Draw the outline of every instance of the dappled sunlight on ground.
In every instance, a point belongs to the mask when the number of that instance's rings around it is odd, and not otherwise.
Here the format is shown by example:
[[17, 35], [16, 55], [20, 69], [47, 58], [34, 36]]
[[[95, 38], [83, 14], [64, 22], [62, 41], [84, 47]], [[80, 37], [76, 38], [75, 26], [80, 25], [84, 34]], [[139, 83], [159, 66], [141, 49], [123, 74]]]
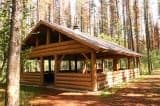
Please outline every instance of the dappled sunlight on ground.
[[127, 84], [126, 84], [125, 88], [120, 89], [114, 94], [107, 96], [101, 96], [97, 95], [101, 93], [97, 92], [63, 92], [55, 90], [51, 91], [46, 91], [42, 94], [29, 101], [29, 104], [32, 104], [32, 106], [59, 106], [63, 105], [72, 106], [84, 106], [89, 105], [110, 106], [147, 106], [145, 105], [154, 106], [159, 106], [160, 104], [160, 75], [153, 75], [149, 76], [145, 76], [141, 79], [131, 82], [130, 82]]
[[73, 106], [78, 105], [91, 105], [102, 104], [103, 102], [101, 104], [101, 97], [89, 95], [81, 93], [72, 93], [68, 92], [70, 93], [65, 92], [67, 93], [64, 93], [60, 94], [62, 93], [55, 95], [42, 95], [39, 97], [34, 97], [36, 98], [28, 102], [31, 104], [34, 105], [45, 105], [43, 106], [48, 105], [46, 106], [51, 105], [51, 106], [53, 105], [55, 106], [56, 104], [56, 106], [61, 104], [62, 106], [62, 104], [65, 105], [70, 106], [75, 105]]

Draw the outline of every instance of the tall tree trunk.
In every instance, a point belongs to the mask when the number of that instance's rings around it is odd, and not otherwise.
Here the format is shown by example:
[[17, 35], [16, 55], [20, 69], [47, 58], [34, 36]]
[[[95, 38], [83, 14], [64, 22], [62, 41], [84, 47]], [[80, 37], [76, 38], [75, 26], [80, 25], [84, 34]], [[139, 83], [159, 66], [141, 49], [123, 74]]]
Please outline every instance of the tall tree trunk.
[[135, 0], [134, 3], [134, 9], [133, 7], [134, 11], [134, 30], [136, 38], [136, 51], [139, 52], [139, 26], [138, 28], [139, 24], [139, 13], [138, 0]]
[[126, 21], [125, 8], [126, 10], [125, 6], [126, 8], [125, 1], [126, 0], [122, 0], [122, 8], [123, 22], [123, 32], [124, 36], [123, 34], [124, 38], [124, 47], [127, 47], [127, 40], [125, 39], [127, 39], [126, 35], [127, 37], [126, 30]]
[[131, 16], [130, 5], [130, 0], [126, 0], [126, 8], [127, 20], [127, 24], [129, 25], [127, 25], [128, 39], [128, 48], [133, 50], [134, 52], [134, 44], [133, 37], [132, 24]]
[[11, 22], [10, 33], [9, 52], [8, 56], [7, 73], [7, 80], [6, 99], [6, 104], [4, 105], [11, 106], [19, 106], [19, 94], [20, 88], [19, 84], [20, 78], [20, 58], [21, 42], [21, 37], [20, 39], [21, 33], [21, 21], [20, 21], [22, 17], [21, 8], [22, 8], [21, 4], [22, 4], [21, 0], [12, 0], [12, 5]]
[[104, 4], [103, 0], [100, 0], [101, 4], [100, 2], [101, 6], [101, 15], [100, 28], [100, 33], [103, 33], [104, 31], [103, 25], [104, 23], [104, 7], [103, 2]]
[[148, 71], [150, 75], [151, 73], [151, 63], [150, 50], [150, 35], [148, 23], [148, 0], [144, 0], [144, 17], [145, 27], [146, 41], [147, 54], [148, 64]]
[[95, 23], [94, 20], [95, 22], [94, 15], [94, 6], [95, 8], [94, 4], [94, 0], [90, 0], [90, 7], [89, 5], [90, 12], [89, 10], [90, 14], [89, 12], [90, 16], [90, 32], [91, 36], [94, 36]]
[[58, 24], [60, 24], [60, 7], [61, 9], [60, 4], [60, 0], [54, 0], [54, 7], [55, 5], [54, 9], [55, 7], [54, 12], [54, 22]]
[[74, 20], [77, 12], [76, 11], [76, 0], [70, 0], [70, 13], [71, 13], [70, 15], [71, 25], [72, 30], [75, 23]]
[[115, 13], [116, 9], [115, 11], [115, 0], [111, 0], [109, 1], [110, 3], [110, 36], [113, 37], [115, 33], [115, 17], [116, 19], [115, 15], [116, 17]]
[[37, 1], [36, 14], [37, 15], [36, 17], [37, 21], [36, 19], [37, 23], [39, 20], [39, 0], [37, 0]]

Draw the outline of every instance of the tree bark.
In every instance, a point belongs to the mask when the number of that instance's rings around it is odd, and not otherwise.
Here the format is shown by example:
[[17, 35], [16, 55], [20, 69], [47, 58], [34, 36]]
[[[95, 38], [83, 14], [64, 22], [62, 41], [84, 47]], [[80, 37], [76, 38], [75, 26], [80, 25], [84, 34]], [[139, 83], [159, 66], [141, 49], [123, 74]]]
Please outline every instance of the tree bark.
[[135, 0], [134, 3], [134, 22], [135, 20], [134, 25], [134, 30], [136, 38], [136, 51], [139, 52], [139, 29], [138, 24], [139, 26], [139, 20], [138, 22], [139, 18], [139, 15], [138, 17], [139, 13], [138, 0]]
[[126, 10], [127, 20], [127, 24], [129, 25], [127, 25], [128, 39], [128, 48], [133, 50], [134, 52], [134, 44], [133, 37], [132, 24], [131, 16], [130, 5], [130, 0], [126, 0]]
[[22, 8], [21, 5], [22, 4], [21, 0], [12, 0], [12, 5], [11, 22], [10, 33], [9, 52], [8, 56], [7, 73], [7, 78], [6, 100], [5, 105], [8, 106], [19, 106], [19, 94], [20, 88], [19, 84], [20, 78], [20, 59], [21, 41], [21, 21], [20, 21], [22, 17], [21, 8]]
[[123, 28], [124, 40], [124, 47], [127, 47], [126, 32], [126, 22], [125, 9], [126, 9], [125, 6], [125, 1], [123, 0], [122, 3], [122, 11], [123, 15], [122, 13], [123, 17]]
[[145, 27], [146, 41], [147, 55], [148, 67], [148, 71], [150, 75], [151, 73], [151, 63], [150, 50], [150, 35], [148, 23], [148, 0], [144, 0], [144, 17]]

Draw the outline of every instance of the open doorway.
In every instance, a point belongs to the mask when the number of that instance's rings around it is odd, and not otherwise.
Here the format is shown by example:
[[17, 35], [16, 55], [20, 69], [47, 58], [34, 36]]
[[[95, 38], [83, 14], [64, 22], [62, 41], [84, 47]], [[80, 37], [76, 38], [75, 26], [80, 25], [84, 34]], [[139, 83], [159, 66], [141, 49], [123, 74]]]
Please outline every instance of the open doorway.
[[49, 85], [53, 85], [54, 83], [54, 60], [52, 58], [48, 58], [44, 60], [44, 77], [43, 75], [44, 79], [44, 85], [48, 86]]

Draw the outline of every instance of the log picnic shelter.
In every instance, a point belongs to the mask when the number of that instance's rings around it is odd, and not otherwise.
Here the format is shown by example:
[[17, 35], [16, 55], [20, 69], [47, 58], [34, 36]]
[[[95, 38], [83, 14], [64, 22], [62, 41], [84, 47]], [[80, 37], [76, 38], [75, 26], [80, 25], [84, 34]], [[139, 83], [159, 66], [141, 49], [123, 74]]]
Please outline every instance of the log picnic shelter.
[[[24, 41], [22, 46], [23, 50], [30, 48], [29, 52], [27, 55], [27, 60], [37, 60], [35, 72], [25, 70], [24, 64], [22, 64], [21, 77], [21, 84], [39, 86], [51, 86], [57, 88], [67, 88], [83, 90], [96, 91], [104, 88], [109, 87], [122, 82], [130, 80], [130, 79], [138, 77], [140, 73], [139, 68], [140, 64], [139, 59], [141, 56], [141, 54], [137, 53], [113, 43], [106, 41], [100, 39], [92, 36], [89, 36], [79, 31], [72, 29], [67, 28], [57, 24], [44, 21], [41, 20], [32, 30], [29, 34]], [[113, 71], [106, 71], [104, 59], [111, 59], [112, 61]], [[119, 62], [120, 58], [126, 59], [126, 69], [120, 69]]]

